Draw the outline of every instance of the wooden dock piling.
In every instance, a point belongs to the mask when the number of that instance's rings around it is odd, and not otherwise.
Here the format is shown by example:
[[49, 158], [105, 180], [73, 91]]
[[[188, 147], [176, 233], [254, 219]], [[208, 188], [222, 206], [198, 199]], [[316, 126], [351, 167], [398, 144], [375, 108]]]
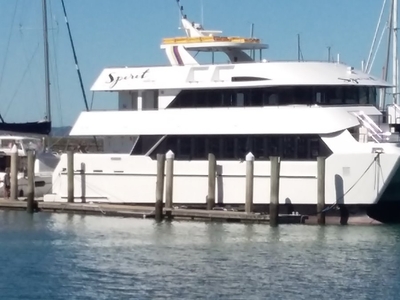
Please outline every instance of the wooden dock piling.
[[155, 218], [157, 222], [158, 222], [162, 221], [163, 217], [163, 201], [164, 183], [165, 161], [165, 154], [157, 154], [157, 171], [156, 192], [155, 213]]
[[82, 203], [86, 203], [86, 164], [82, 162], [81, 165], [80, 171], [81, 181], [81, 201]]
[[[166, 157], [166, 201], [165, 208], [168, 209], [172, 209], [173, 207], [173, 187], [174, 167], [174, 154], [171, 150], [167, 152]], [[167, 211], [166, 214], [169, 219], [171, 216], [171, 211]]]
[[208, 159], [208, 163], [209, 161], [208, 168], [208, 185], [207, 206], [207, 210], [211, 210], [214, 208], [215, 204], [216, 184], [216, 159], [214, 154], [210, 153], [209, 152]]
[[67, 183], [68, 193], [67, 197], [69, 203], [73, 203], [74, 201], [74, 155], [73, 151], [68, 151], [67, 154], [67, 175], [68, 179]]
[[34, 199], [35, 191], [34, 193], [35, 187], [35, 174], [34, 170], [35, 158], [35, 153], [31, 150], [30, 149], [27, 153], [27, 178], [28, 184], [27, 189], [27, 212], [31, 214], [34, 212]]
[[270, 208], [269, 212], [270, 216], [270, 225], [272, 226], [276, 226], [278, 225], [279, 209], [279, 193], [280, 161], [280, 157], [273, 156], [271, 157], [270, 158], [271, 167], [270, 188]]
[[11, 200], [17, 200], [19, 195], [18, 190], [18, 169], [19, 159], [17, 146], [14, 144], [11, 151], [11, 160], [10, 181], [10, 196]]
[[317, 181], [317, 221], [319, 225], [325, 225], [326, 220], [325, 219], [325, 212], [323, 211], [325, 207], [325, 164], [326, 158], [324, 157], [318, 157], [317, 160], [317, 170], [318, 168]]
[[246, 156], [246, 191], [245, 212], [248, 213], [252, 213], [253, 211], [253, 198], [254, 178], [254, 156], [250, 151]]

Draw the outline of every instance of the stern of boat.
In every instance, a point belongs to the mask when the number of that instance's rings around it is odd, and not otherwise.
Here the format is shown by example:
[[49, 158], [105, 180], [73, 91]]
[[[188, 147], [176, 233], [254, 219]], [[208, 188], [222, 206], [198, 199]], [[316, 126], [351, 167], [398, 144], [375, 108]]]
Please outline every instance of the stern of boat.
[[380, 194], [378, 195], [376, 203], [368, 207], [367, 212], [368, 216], [374, 219], [383, 223], [400, 223], [400, 164], [399, 159], [395, 166], [391, 175], [388, 179]]

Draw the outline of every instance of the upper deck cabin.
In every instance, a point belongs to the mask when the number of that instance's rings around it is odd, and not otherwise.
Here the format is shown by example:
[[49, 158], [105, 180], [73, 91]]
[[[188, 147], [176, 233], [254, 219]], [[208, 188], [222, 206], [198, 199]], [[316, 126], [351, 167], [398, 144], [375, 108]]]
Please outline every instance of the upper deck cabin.
[[[226, 37], [219, 35], [221, 31], [207, 31], [199, 24], [191, 22], [183, 16], [182, 27], [186, 33], [186, 37], [165, 38], [160, 47], [165, 50], [171, 65], [162, 67], [125, 67], [104, 69], [92, 87], [92, 91], [118, 92], [118, 109], [124, 111], [168, 109], [173, 108], [199, 108], [302, 105], [345, 106], [357, 111], [360, 106], [366, 114], [380, 116], [380, 112], [377, 108], [377, 89], [391, 86], [387, 82], [344, 64], [336, 62], [312, 62], [256, 60], [254, 55], [257, 50], [261, 52], [269, 47], [256, 38], [234, 37]], [[188, 52], [220, 53], [225, 53], [231, 61], [224, 64], [201, 64]]]
[[215, 64], [215, 54], [220, 52], [226, 54], [230, 63], [247, 63], [256, 61], [256, 51], [259, 56], [259, 61], [262, 61], [263, 54], [263, 50], [268, 49], [268, 45], [261, 43], [261, 40], [253, 37], [235, 37], [219, 36], [223, 31], [209, 30], [205, 30], [200, 24], [188, 21], [184, 15], [182, 21], [183, 28], [186, 33], [185, 37], [164, 38], [162, 42], [161, 49], [165, 49], [168, 58], [172, 66], [195, 65], [199, 64], [189, 52], [206, 52], [211, 53], [211, 63]]
[[185, 37], [164, 38], [160, 48], [165, 49], [171, 65], [176, 65], [180, 66], [187, 65], [198, 65], [196, 59], [187, 52], [191, 51], [195, 51], [196, 55], [200, 52], [208, 52], [212, 53], [212, 64], [214, 64], [214, 54], [217, 52], [225, 53], [228, 57], [230, 63], [235, 63], [256, 62], [256, 51], [259, 50], [259, 59], [262, 60], [262, 50], [268, 49], [268, 45], [261, 43], [260, 39], [254, 38], [252, 32], [251, 37], [226, 36], [222, 36], [222, 31], [218, 30], [209, 30], [204, 28], [202, 24], [190, 21], [184, 11], [183, 6], [181, 6], [179, 0], [177, 0], [177, 4], [180, 10], [182, 28], [185, 33]]

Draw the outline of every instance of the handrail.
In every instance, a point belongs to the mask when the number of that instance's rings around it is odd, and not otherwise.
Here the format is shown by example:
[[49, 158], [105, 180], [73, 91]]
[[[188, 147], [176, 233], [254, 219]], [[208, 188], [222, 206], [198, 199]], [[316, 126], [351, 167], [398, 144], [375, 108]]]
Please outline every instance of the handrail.
[[400, 111], [400, 106], [395, 103], [393, 103], [393, 108], [394, 106], [396, 110]]
[[398, 104], [394, 103], [390, 104], [389, 103], [386, 107], [387, 109], [386, 111], [388, 119], [388, 123], [391, 124], [400, 124], [400, 122], [398, 122], [400, 114], [400, 107]]
[[[268, 60], [269, 65], [270, 64], [277, 63], [303, 63], [301, 64], [308, 63], [323, 63], [336, 64], [340, 64], [345, 65], [345, 63], [341, 62], [333, 61], [329, 62], [322, 60], [308, 60], [300, 61], [300, 62], [296, 60]], [[116, 69], [137, 68], [147, 68], [152, 67], [150, 68], [161, 67], [166, 67], [170, 68], [172, 66], [169, 64], [163, 64], [147, 65], [143, 65], [137, 64], [139, 65], [129, 65], [125, 66], [117, 65], [111, 65], [106, 67], [105, 69]], [[216, 62], [213, 64], [202, 64], [199, 66], [216, 65], [231, 65], [231, 64], [224, 62]], [[261, 61], [255, 60], [257, 61], [250, 61], [247, 63], [263, 63], [262, 59]]]
[[247, 43], [253, 43], [258, 44], [262, 40], [254, 38], [238, 37], [232, 37], [210, 36], [204, 36], [202, 37], [181, 37], [169, 38], [165, 38], [162, 40], [163, 44], [169, 44], [190, 43], [194, 43], [215, 42], [226, 42]]
[[363, 122], [363, 126], [367, 128], [367, 130], [368, 128], [371, 134], [371, 132], [375, 135], [380, 135], [372, 128], [371, 123], [370, 125], [367, 121], [366, 123], [362, 118], [358, 118]]
[[365, 118], [366, 118], [369, 124], [371, 124], [371, 126], [375, 127], [375, 129], [379, 131], [381, 133], [383, 132], [381, 128], [366, 114], [362, 111], [360, 111], [360, 115], [361, 115]]
[[[361, 123], [367, 130], [368, 132], [368, 136], [370, 136], [376, 143], [380, 143], [381, 142], [378, 140], [382, 140], [382, 136], [381, 135], [383, 132], [381, 128], [367, 115], [362, 111], [358, 112], [353, 112], [353, 113]], [[374, 126], [375, 128], [377, 130], [374, 130]]]
[[374, 136], [370, 135], [373, 140], [377, 143], [380, 143]]

